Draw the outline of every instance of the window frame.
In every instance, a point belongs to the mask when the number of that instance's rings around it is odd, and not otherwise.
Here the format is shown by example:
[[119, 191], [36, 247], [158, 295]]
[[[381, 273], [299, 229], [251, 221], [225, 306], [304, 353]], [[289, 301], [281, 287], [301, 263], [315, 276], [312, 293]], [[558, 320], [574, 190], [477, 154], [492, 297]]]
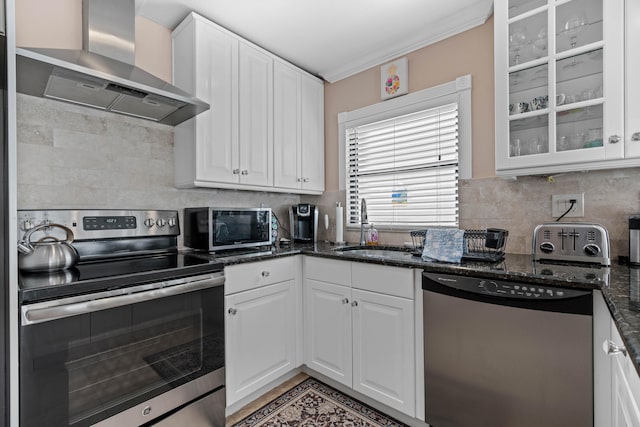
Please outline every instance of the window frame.
[[[355, 110], [338, 114], [339, 149], [339, 190], [345, 192], [344, 205], [347, 203], [346, 198], [348, 173], [346, 129], [391, 118], [456, 102], [458, 106], [458, 181], [472, 178], [472, 128], [471, 105], [471, 75], [465, 75], [457, 78], [453, 81], [405, 95]], [[376, 228], [384, 230], [406, 230], [415, 228], [396, 225], [376, 224]], [[345, 227], [351, 231], [360, 227], [346, 222]]]

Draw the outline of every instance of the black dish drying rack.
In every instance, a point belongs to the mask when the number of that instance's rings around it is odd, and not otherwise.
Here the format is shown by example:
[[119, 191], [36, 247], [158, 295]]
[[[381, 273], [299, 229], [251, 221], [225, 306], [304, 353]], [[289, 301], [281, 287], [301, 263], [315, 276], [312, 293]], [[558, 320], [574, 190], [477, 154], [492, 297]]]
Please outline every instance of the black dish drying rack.
[[[477, 229], [472, 229], [464, 230], [464, 245], [462, 258], [466, 260], [493, 262], [501, 261], [504, 257], [504, 250], [508, 235], [508, 231], [503, 229], [493, 228], [488, 228], [483, 230]], [[414, 256], [421, 256], [423, 251], [426, 234], [428, 229], [416, 230], [410, 232], [413, 245], [413, 250], [412, 252]]]

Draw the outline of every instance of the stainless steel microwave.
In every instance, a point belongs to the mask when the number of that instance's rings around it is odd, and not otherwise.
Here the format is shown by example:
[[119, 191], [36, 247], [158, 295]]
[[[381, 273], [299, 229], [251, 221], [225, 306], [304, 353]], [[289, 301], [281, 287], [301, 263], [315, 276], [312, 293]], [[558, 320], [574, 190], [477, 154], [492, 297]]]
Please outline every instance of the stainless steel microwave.
[[185, 246], [196, 249], [211, 251], [217, 251], [271, 245], [271, 222], [272, 212], [270, 208], [228, 208], [206, 207], [184, 208], [184, 242]]

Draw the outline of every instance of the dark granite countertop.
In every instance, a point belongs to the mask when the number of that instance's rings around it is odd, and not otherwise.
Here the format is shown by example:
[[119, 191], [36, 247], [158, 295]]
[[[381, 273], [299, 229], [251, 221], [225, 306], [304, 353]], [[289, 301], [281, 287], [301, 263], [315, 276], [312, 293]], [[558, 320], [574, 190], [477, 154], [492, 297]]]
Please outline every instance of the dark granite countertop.
[[[622, 265], [613, 265], [607, 268], [534, 262], [531, 255], [507, 254], [501, 262], [464, 261], [459, 264], [453, 264], [434, 262], [425, 262], [409, 253], [391, 258], [359, 255], [349, 251], [340, 251], [336, 246], [326, 243], [319, 243], [314, 245], [293, 245], [289, 247], [275, 248], [270, 251], [228, 256], [209, 256], [227, 265], [231, 265], [299, 254], [412, 268], [419, 268], [430, 271], [529, 283], [587, 289], [600, 289], [636, 369], [640, 376], [640, 270]], [[381, 246], [377, 249], [401, 249]]]

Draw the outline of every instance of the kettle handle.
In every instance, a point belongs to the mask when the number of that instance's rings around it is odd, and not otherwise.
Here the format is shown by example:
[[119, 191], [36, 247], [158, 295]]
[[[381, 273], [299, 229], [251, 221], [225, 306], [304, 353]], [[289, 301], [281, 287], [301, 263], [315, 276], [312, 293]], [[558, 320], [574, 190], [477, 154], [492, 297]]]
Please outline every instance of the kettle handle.
[[[30, 246], [32, 242], [30, 239], [32, 234], [37, 231], [45, 229], [51, 227], [56, 227], [61, 229], [66, 232], [66, 238], [65, 243], [72, 243], [74, 239], [74, 235], [73, 231], [69, 228], [63, 225], [54, 223], [49, 224], [42, 224], [31, 229], [26, 232], [21, 242], [19, 243], [25, 243]], [[52, 237], [53, 236], [48, 236], [44, 238]]]

